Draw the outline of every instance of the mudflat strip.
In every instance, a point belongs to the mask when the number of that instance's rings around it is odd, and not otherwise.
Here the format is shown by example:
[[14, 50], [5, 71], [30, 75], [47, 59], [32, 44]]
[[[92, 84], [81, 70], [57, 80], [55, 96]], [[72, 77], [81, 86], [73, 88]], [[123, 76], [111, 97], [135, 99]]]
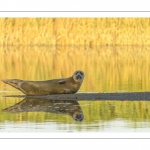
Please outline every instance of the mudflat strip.
[[150, 100], [150, 92], [124, 92], [120, 93], [84, 93], [68, 94], [58, 94], [52, 95], [38, 96], [34, 96], [18, 95], [8, 95], [3, 97], [15, 97], [22, 98], [20, 97], [25, 98], [25, 97], [28, 98], [36, 98], [34, 99], [38, 98], [54, 100], [75, 100], [79, 101], [84, 100], [92, 100], [90, 101], [99, 100]]

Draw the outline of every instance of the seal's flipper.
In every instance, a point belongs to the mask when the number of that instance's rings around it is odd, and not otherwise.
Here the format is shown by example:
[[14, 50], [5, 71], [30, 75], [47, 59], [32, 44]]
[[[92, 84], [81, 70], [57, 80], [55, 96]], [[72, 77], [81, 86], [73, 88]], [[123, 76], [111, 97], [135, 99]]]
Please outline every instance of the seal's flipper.
[[57, 82], [60, 84], [65, 84], [66, 82], [66, 80], [62, 79]]
[[20, 81], [21, 83], [21, 80], [15, 79], [6, 79], [1, 81], [3, 81], [3, 82], [12, 86], [18, 89], [19, 88], [18, 85]]

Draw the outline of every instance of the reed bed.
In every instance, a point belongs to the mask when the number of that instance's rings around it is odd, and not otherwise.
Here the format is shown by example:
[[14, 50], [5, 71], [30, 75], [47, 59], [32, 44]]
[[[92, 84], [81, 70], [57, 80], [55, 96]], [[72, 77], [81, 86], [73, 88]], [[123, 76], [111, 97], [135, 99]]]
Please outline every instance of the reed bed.
[[150, 45], [150, 18], [0, 18], [0, 45], [86, 45], [90, 46], [107, 45]]

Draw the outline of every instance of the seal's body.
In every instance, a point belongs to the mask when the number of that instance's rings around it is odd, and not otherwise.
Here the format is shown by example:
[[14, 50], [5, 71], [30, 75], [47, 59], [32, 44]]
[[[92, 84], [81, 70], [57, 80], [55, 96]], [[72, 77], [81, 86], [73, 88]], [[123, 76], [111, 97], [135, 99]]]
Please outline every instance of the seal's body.
[[38, 95], [42, 95], [59, 94], [69, 94], [76, 93], [79, 89], [83, 81], [84, 77], [84, 73], [81, 71], [76, 71], [71, 77], [62, 79], [57, 79], [42, 81], [32, 81], [24, 80], [14, 79], [10, 79], [2, 80], [3, 82], [12, 86], [23, 92], [24, 94], [32, 96]]

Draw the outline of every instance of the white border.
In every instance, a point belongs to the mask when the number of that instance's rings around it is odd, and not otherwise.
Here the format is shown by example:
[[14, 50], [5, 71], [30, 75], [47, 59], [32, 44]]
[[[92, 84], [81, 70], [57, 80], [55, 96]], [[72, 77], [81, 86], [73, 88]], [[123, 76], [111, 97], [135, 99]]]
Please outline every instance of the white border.
[[106, 0], [102, 1], [98, 0], [58, 0], [30, 0], [32, 1], [24, 0], [2, 0], [0, 6], [0, 11], [7, 11], [9, 10], [14, 11], [18, 10], [19, 11], [40, 11], [44, 10], [49, 11], [89, 11], [131, 11], [149, 11], [149, 1], [147, 0], [138, 0], [134, 1], [128, 0], [123, 1], [117, 0]]
[[38, 139], [119, 139], [124, 139], [128, 138], [131, 139], [136, 139], [149, 138], [150, 140], [150, 133], [100, 133], [102, 132], [94, 133], [64, 133], [50, 133], [52, 132], [46, 133], [27, 133], [23, 132], [25, 133], [2, 133], [0, 134], [0, 138], [4, 138], [11, 139], [9, 138], [16, 139], [16, 138], [23, 139], [33, 139], [31, 138]]
[[149, 19], [150, 15], [150, 12], [43, 12], [45, 11], [41, 12], [25, 12], [21, 11], [23, 12], [0, 12], [0, 16], [1, 18], [8, 17], [20, 17], [18, 18], [27, 17], [36, 17], [53, 18], [59, 18], [63, 17], [72, 18], [95, 18], [93, 17], [101, 18], [112, 17], [116, 17], [123, 18], [128, 17], [132, 18], [137, 17], [144, 17], [142, 18], [148, 17]]

